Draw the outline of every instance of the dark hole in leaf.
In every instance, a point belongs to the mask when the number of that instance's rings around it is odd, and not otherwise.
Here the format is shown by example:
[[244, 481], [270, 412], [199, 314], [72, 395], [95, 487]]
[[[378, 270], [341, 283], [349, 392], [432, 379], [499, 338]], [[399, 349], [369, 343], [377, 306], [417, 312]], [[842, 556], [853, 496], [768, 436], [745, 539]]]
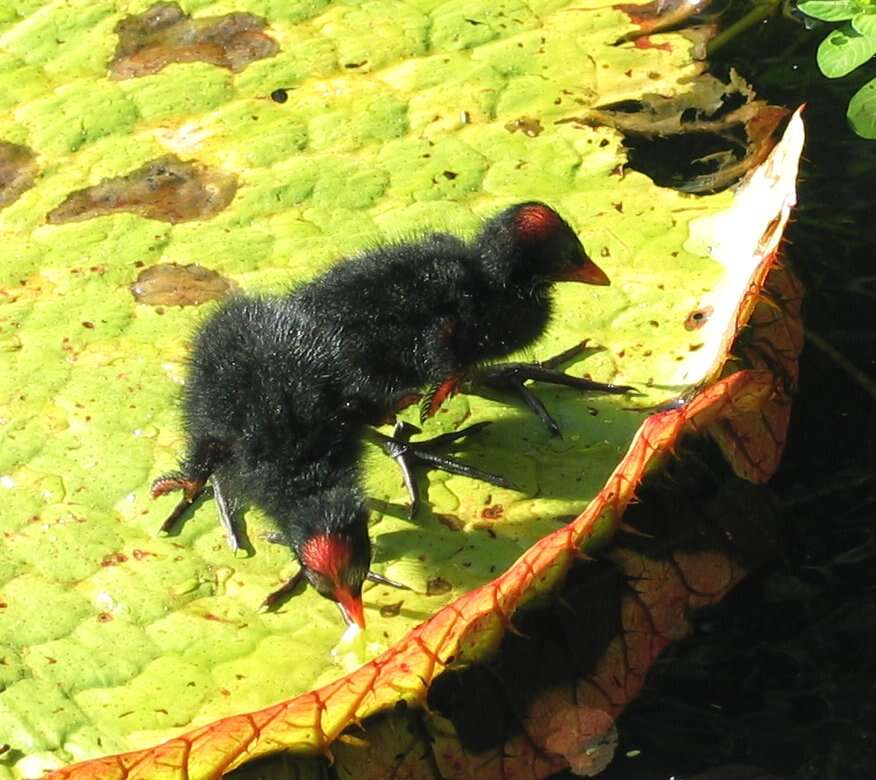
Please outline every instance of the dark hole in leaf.
[[684, 323], [685, 329], [689, 331], [697, 330], [706, 324], [714, 311], [713, 306], [707, 306], [693, 311], [689, 314]]
[[139, 303], [150, 305], [171, 305], [180, 306], [199, 305], [207, 301], [220, 298], [238, 289], [236, 283], [211, 270], [196, 264], [181, 265], [174, 263], [154, 265], [142, 271], [130, 288], [135, 300]]
[[630, 167], [647, 175], [657, 184], [692, 193], [716, 192], [733, 184], [752, 168], [764, 160], [771, 149], [779, 129], [788, 112], [755, 99], [753, 90], [731, 69], [725, 82], [709, 74], [693, 81], [691, 91], [671, 97], [653, 94], [644, 96], [641, 101], [624, 101], [596, 108], [582, 116], [569, 120], [579, 125], [607, 125], [624, 133]]
[[27, 147], [22, 145], [0, 141], [0, 209], [16, 201], [22, 193], [31, 187], [38, 172], [33, 152]]
[[110, 76], [115, 79], [126, 79], [157, 73], [170, 63], [202, 61], [238, 72], [244, 69], [250, 62], [274, 55], [279, 49], [277, 43], [264, 33], [265, 21], [254, 14], [237, 13], [193, 19], [187, 16], [177, 3], [157, 3], [141, 14], [133, 15], [119, 22], [115, 28], [119, 41], [110, 68]]
[[683, 123], [687, 123], [692, 122], [696, 119], [697, 113], [696, 109], [692, 108], [686, 108], [681, 114], [680, 121]]
[[210, 217], [222, 210], [232, 201], [237, 189], [237, 177], [210, 168], [196, 161], [183, 161], [174, 155], [167, 155], [151, 162], [125, 176], [114, 178], [70, 194], [64, 201], [46, 216], [49, 224], [59, 224], [124, 211], [132, 212], [144, 217], [174, 223]]
[[705, 176], [714, 169], [716, 163], [731, 165], [739, 163], [744, 155], [738, 144], [716, 136], [697, 134], [648, 139], [641, 137], [627, 137], [625, 144], [629, 151], [629, 167], [648, 175], [657, 185], [689, 190], [685, 183], [697, 176]]

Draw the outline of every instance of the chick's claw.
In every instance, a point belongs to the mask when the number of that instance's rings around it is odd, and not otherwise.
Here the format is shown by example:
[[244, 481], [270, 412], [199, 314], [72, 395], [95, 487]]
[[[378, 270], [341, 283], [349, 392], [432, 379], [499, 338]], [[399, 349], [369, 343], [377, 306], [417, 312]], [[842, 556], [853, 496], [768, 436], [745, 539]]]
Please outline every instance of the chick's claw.
[[150, 493], [153, 499], [181, 489], [185, 496], [191, 503], [204, 487], [204, 483], [194, 480], [186, 478], [181, 472], [173, 472], [163, 475], [154, 480], [150, 488]]
[[152, 485], [150, 491], [152, 497], [156, 498], [178, 490], [183, 491], [183, 496], [174, 509], [161, 525], [160, 532], [169, 533], [185, 512], [203, 492], [205, 488], [205, 482], [185, 478], [180, 472], [175, 472], [163, 475], [155, 480]]
[[623, 394], [636, 390], [631, 386], [598, 382], [587, 378], [574, 376], [552, 367], [568, 360], [583, 350], [584, 342], [542, 363], [509, 363], [480, 367], [470, 375], [469, 383], [475, 387], [479, 385], [485, 387], [517, 394], [538, 417], [554, 436], [561, 436], [560, 428], [541, 401], [524, 383], [530, 380], [563, 386], [587, 392], [594, 392], [606, 394]]
[[588, 350], [589, 339], [585, 339], [558, 354], [539, 362], [542, 366], [553, 369], [557, 368], [584, 354]]
[[228, 545], [232, 552], [236, 553], [242, 549], [242, 546], [234, 525], [234, 506], [230, 504], [228, 500], [217, 476], [214, 474], [211, 478], [213, 493], [217, 505], [220, 525], [224, 531]]
[[487, 426], [487, 422], [476, 423], [460, 430], [442, 434], [431, 439], [414, 442], [409, 440], [412, 433], [418, 433], [419, 429], [408, 423], [400, 422], [395, 425], [392, 437], [374, 432], [376, 441], [399, 465], [410, 499], [409, 518], [415, 515], [419, 505], [419, 489], [413, 471], [414, 464], [418, 463], [454, 474], [480, 480], [499, 487], [512, 488], [512, 483], [500, 476], [490, 473], [449, 457], [433, 454], [430, 450], [456, 441]]
[[303, 569], [299, 571], [278, 588], [267, 595], [261, 605], [260, 610], [264, 612], [273, 610], [276, 606], [285, 600], [297, 588], [303, 577]]
[[399, 582], [373, 571], [369, 571], [366, 576], [366, 579], [373, 582], [398, 589], [411, 591], [414, 589], [409, 586]]

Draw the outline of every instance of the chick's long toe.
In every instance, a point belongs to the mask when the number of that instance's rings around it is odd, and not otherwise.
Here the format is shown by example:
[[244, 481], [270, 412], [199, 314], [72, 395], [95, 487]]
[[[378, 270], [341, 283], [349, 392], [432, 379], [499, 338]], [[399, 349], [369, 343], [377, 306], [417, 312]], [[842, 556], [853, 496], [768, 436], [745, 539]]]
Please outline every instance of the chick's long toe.
[[395, 460], [401, 471], [410, 499], [409, 517], [413, 517], [418, 509], [420, 496], [417, 482], [413, 472], [414, 465], [418, 464], [486, 482], [500, 487], [513, 488], [512, 482], [500, 476], [446, 456], [434, 454], [432, 450], [444, 446], [485, 428], [488, 422], [476, 423], [460, 430], [447, 433], [429, 439], [411, 442], [410, 436], [420, 431], [417, 427], [405, 422], [398, 422], [395, 427], [392, 436], [386, 436], [375, 431], [373, 435], [374, 440], [389, 455]]

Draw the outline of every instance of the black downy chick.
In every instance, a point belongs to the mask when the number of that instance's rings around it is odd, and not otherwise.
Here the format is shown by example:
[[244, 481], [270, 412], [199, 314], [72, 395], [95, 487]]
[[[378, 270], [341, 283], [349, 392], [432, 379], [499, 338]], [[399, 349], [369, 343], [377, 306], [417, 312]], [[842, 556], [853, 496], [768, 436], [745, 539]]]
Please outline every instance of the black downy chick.
[[303, 578], [326, 597], [338, 603], [346, 621], [364, 627], [361, 587], [366, 578], [402, 587], [369, 570], [371, 551], [364, 500], [358, 486], [358, 464], [361, 446], [357, 423], [350, 415], [336, 384], [323, 372], [323, 339], [332, 335], [318, 331], [313, 324], [279, 299], [240, 296], [228, 300], [202, 325], [193, 346], [183, 401], [183, 413], [188, 445], [179, 471], [159, 478], [152, 486], [153, 497], [181, 489], [185, 495], [161, 528], [167, 532], [210, 482], [230, 548], [240, 548], [232, 519], [240, 504], [256, 504], [276, 522], [279, 531], [272, 538], [292, 547], [302, 567], [299, 574], [266, 599], [265, 606], [273, 606]]
[[[356, 497], [356, 471], [366, 427], [382, 420], [405, 398], [426, 386], [454, 383], [475, 369], [477, 379], [495, 384], [505, 378], [546, 421], [555, 424], [522, 382], [531, 378], [605, 392], [625, 392], [628, 388], [591, 382], [536, 364], [476, 368], [530, 344], [544, 331], [551, 317], [550, 285], [561, 280], [607, 285], [608, 278], [587, 256], [573, 230], [546, 204], [532, 202], [515, 205], [488, 221], [473, 243], [436, 232], [417, 242], [380, 247], [336, 264], [325, 274], [284, 297], [237, 297], [222, 305], [202, 327], [194, 347], [184, 404], [189, 447], [180, 472], [158, 480], [152, 488], [155, 496], [181, 488], [185, 496], [162, 527], [168, 530], [211, 479], [229, 542], [237, 547], [228, 500], [257, 504], [278, 522], [298, 554], [306, 578], [315, 570], [306, 552], [309, 537], [342, 536], [358, 547], [345, 559], [344, 546], [326, 545], [321, 568], [343, 573], [356, 559], [355, 577], [347, 578], [350, 592], [361, 586], [367, 531], [359, 498], [345, 504], [344, 489]], [[409, 469], [412, 460], [505, 485], [503, 479], [431, 453], [432, 448], [455, 440], [479, 425], [425, 442], [408, 442], [405, 429], [393, 437], [371, 434], [401, 465], [415, 505], [416, 495]], [[320, 591], [342, 604], [338, 582]], [[303, 512], [312, 519], [305, 524], [297, 518]]]
[[[544, 364], [483, 365], [532, 344], [546, 329], [552, 314], [551, 286], [556, 282], [568, 281], [599, 285], [611, 283], [603, 271], [588, 257], [573, 229], [552, 209], [541, 202], [527, 202], [510, 207], [488, 221], [472, 243], [436, 232], [415, 243], [402, 243], [374, 249], [340, 263], [289, 298], [290, 305], [305, 311], [326, 333], [341, 329], [345, 337], [334, 352], [332, 363], [343, 367], [346, 402], [376, 420], [395, 409], [401, 399], [430, 386], [423, 417], [428, 417], [464, 379], [517, 392], [555, 435], [560, 433], [556, 423], [524, 383], [528, 378], [598, 392], [623, 393], [633, 389], [571, 376]], [[406, 454], [419, 455], [420, 441]], [[566, 358], [581, 350], [573, 348], [562, 355]]]

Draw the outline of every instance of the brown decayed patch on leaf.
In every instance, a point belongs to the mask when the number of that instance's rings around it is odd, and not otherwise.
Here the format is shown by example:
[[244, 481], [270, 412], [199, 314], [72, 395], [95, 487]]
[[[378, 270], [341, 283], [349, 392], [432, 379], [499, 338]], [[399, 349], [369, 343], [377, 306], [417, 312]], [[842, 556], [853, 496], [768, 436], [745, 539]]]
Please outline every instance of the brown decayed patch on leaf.
[[544, 131], [539, 118], [521, 117], [505, 125], [505, 129], [512, 133], [519, 131], [530, 137], [537, 137]]
[[20, 195], [32, 186], [38, 172], [33, 152], [25, 146], [4, 141], [0, 141], [0, 209], [16, 201]]
[[180, 265], [175, 263], [164, 263], [149, 267], [141, 272], [130, 288], [135, 300], [139, 303], [150, 305], [176, 305], [180, 306], [199, 305], [210, 300], [220, 298], [239, 289], [236, 283], [205, 267], [195, 264]]
[[465, 523], [459, 516], [448, 513], [435, 513], [435, 519], [443, 525], [453, 531], [461, 531], [465, 528]]
[[692, 44], [691, 53], [692, 60], [701, 61], [706, 59], [708, 55], [708, 48], [720, 29], [717, 23], [706, 24], [687, 27], [677, 32]]
[[500, 504], [494, 504], [484, 508], [481, 512], [481, 517], [485, 519], [494, 520], [501, 518], [504, 513], [504, 507]]
[[112, 79], [126, 79], [157, 73], [170, 63], [201, 61], [227, 68], [235, 72], [243, 70], [250, 62], [274, 55], [279, 49], [278, 44], [264, 32], [265, 20], [250, 13], [237, 13], [192, 19], [185, 14], [177, 3], [157, 3], [143, 13], [131, 16], [118, 23], [115, 30], [120, 40], [109, 68]]
[[[585, 116], [561, 121], [565, 122], [572, 121], [585, 125], [603, 125], [615, 128], [622, 132], [648, 136], [668, 136], [683, 133], [698, 132], [721, 133], [729, 128], [753, 119], [765, 104], [754, 99], [754, 91], [735, 71], [731, 70], [729, 83], [725, 83], [708, 74], [696, 78], [692, 83], [693, 88], [685, 93], [669, 97], [657, 94], [644, 94], [641, 99], [641, 107], [636, 111], [620, 111], [608, 106], [597, 107], [589, 111]], [[717, 116], [729, 98], [744, 99], [743, 105]]]
[[70, 194], [64, 201], [47, 215], [47, 221], [51, 224], [79, 221], [107, 214], [126, 211], [148, 218], [174, 223], [211, 217], [226, 207], [233, 200], [237, 187], [236, 177], [210, 168], [196, 161], [183, 161], [174, 155], [166, 155], [151, 162], [125, 176], [115, 178]]
[[648, 34], [640, 37], [635, 38], [634, 45], [636, 49], [655, 49], [670, 52], [672, 51], [672, 45], [666, 41], [659, 43], [654, 42]]
[[450, 592], [452, 589], [452, 584], [440, 577], [436, 577], [427, 581], [427, 587], [426, 592], [428, 596], [441, 595]]

